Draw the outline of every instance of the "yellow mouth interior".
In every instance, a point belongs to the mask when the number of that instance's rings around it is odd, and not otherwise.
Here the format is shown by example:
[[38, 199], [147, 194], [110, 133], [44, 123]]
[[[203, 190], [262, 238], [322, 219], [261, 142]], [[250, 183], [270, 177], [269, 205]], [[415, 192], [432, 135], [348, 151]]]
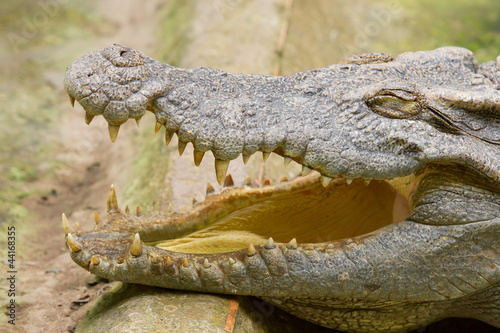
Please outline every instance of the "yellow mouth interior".
[[367, 185], [360, 179], [356, 179], [349, 185], [341, 178], [335, 179], [324, 189], [318, 178], [307, 188], [270, 195], [250, 205], [234, 209], [223, 217], [216, 219], [206, 227], [181, 238], [164, 241], [156, 244], [156, 246], [176, 252], [205, 254], [228, 252], [247, 248], [249, 244], [262, 245], [271, 237], [277, 242], [287, 243], [294, 237], [298, 243], [320, 243], [362, 235], [374, 231], [392, 223], [404, 220], [410, 213], [408, 200], [386, 181], [372, 181]]

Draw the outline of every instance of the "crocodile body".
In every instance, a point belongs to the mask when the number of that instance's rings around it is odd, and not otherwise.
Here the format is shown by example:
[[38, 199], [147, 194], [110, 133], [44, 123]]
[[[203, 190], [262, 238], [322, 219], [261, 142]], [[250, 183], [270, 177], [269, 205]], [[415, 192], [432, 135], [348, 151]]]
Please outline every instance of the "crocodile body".
[[[148, 111], [154, 112], [158, 129], [164, 125], [167, 144], [176, 132], [181, 153], [188, 142], [194, 145], [194, 159], [197, 166], [207, 151], [214, 153], [217, 180], [226, 187], [217, 195], [208, 184], [206, 201], [194, 205], [190, 212], [147, 217], [119, 210], [113, 187], [108, 198], [108, 213], [104, 222], [97, 218], [94, 231], [72, 231], [63, 215], [67, 244], [74, 262], [98, 276], [135, 283], [195, 291], [258, 296], [302, 318], [327, 327], [354, 332], [404, 332], [447, 317], [473, 317], [500, 328], [500, 104], [500, 59], [478, 65], [470, 51], [453, 47], [403, 54], [395, 58], [385, 54], [358, 55], [343, 59], [342, 63], [283, 77], [226, 73], [208, 68], [183, 69], [164, 64], [124, 46], [111, 45], [75, 61], [66, 72], [65, 87], [73, 103], [75, 99], [85, 108], [87, 123], [100, 114], [108, 121], [111, 140], [115, 141], [120, 125], [131, 118], [138, 120]], [[225, 175], [229, 161], [243, 154], [243, 160], [260, 150], [265, 157], [272, 152], [303, 165], [303, 176], [274, 185], [234, 187], [231, 177]]]

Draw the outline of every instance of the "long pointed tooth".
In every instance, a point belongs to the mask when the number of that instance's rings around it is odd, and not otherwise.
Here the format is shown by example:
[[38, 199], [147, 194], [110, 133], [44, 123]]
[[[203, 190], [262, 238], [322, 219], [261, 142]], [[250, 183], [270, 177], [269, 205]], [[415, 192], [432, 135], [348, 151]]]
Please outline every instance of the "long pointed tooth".
[[251, 156], [251, 154], [247, 154], [243, 153], [242, 155], [243, 161], [245, 165], [248, 163], [249, 159]]
[[296, 238], [294, 238], [285, 246], [289, 249], [296, 249], [297, 247], [297, 243]]
[[323, 186], [323, 187], [327, 187], [329, 185], [333, 178], [327, 176], [323, 176], [322, 174], [321, 178], [321, 182]]
[[287, 167], [289, 165], [292, 160], [292, 158], [287, 156], [285, 156], [284, 159], [284, 166]]
[[247, 176], [244, 181], [243, 184], [245, 186], [250, 186], [252, 185], [252, 181], [250, 177], [251, 176]]
[[167, 147], [170, 142], [173, 136], [174, 132], [167, 130], [166, 129], [165, 135], [165, 139]]
[[351, 185], [352, 181], [353, 183], [353, 178], [345, 178], [345, 182], [346, 180], [347, 185]]
[[81, 231], [82, 230], [80, 225], [79, 222], [75, 222], [75, 226], [77, 231]]
[[110, 138], [112, 142], [115, 142], [116, 139], [119, 131], [120, 127], [119, 125], [114, 125], [108, 124], [108, 129]]
[[125, 213], [128, 214], [130, 214], [130, 210], [128, 205], [126, 205], [125, 209]]
[[312, 169], [304, 165], [302, 167], [302, 176], [306, 176], [308, 174], [312, 171]]
[[93, 115], [88, 112], [86, 112], [85, 117], [85, 121], [87, 125], [89, 125], [93, 119], [94, 117], [94, 115]]
[[130, 248], [130, 254], [134, 256], [138, 256], [142, 254], [142, 247], [140, 237], [138, 233], [136, 233], [132, 244]]
[[137, 206], [136, 209], [136, 214], [138, 217], [142, 216], [142, 212], [140, 206]]
[[136, 123], [138, 128], [140, 128], [140, 124], [141, 118], [135, 118]]
[[225, 178], [223, 186], [226, 187], [230, 187], [234, 186], [234, 182], [232, 178], [231, 174], [227, 174], [226, 178]]
[[116, 194], [114, 187], [112, 184], [108, 193], [107, 204], [107, 210], [108, 212], [112, 210], [119, 210], [119, 209], [117, 201]]
[[208, 182], [207, 183], [206, 190], [206, 194], [207, 196], [211, 194], [215, 191], [214, 187]]
[[63, 228], [66, 236], [67, 235], [71, 232], [71, 229], [69, 223], [65, 214], [63, 212], [62, 217]]
[[166, 262], [166, 266], [169, 267], [173, 266], [173, 262], [171, 258], [172, 257], [167, 257]]
[[96, 226], [100, 221], [100, 218], [96, 210], [94, 213], [95, 222]]
[[196, 150], [193, 151], [194, 160], [194, 164], [197, 166], [199, 166], [201, 163], [204, 156], [205, 152], [201, 152]]
[[207, 258], [205, 258], [203, 265], [203, 267], [207, 269], [211, 267], [211, 266]]
[[266, 162], [270, 155], [270, 152], [262, 152], [263, 156], [263, 161]]
[[275, 245], [274, 241], [272, 237], [271, 236], [265, 244], [264, 243], [264, 248], [269, 249], [271, 249], [275, 247]]
[[182, 156], [183, 153], [187, 145], [187, 143], [179, 140], [178, 143], [178, 151], [180, 156]]
[[229, 161], [215, 159], [215, 168], [217, 180], [220, 186], [221, 185], [222, 185], [226, 175], [229, 164]]
[[76, 242], [70, 232], [69, 234], [68, 232], [67, 237], [67, 243], [71, 250], [71, 251], [76, 253], [77, 252], [81, 251], [81, 249]]
[[75, 98], [69, 94], [68, 94], [70, 102], [72, 106], [73, 108], [75, 103]]
[[251, 242], [248, 247], [247, 254], [247, 256], [252, 256], [256, 254], [256, 250], [253, 244]]
[[161, 128], [163, 124], [158, 121], [157, 121], [155, 125], [155, 134], [158, 133], [158, 132]]

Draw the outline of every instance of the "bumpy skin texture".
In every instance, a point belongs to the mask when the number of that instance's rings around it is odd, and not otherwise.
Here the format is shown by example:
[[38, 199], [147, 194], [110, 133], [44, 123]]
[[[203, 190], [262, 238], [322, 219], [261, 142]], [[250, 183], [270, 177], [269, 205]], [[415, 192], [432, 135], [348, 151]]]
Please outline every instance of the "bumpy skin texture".
[[207, 68], [181, 69], [161, 63], [127, 47], [113, 45], [80, 58], [69, 67], [65, 79], [66, 91], [86, 109], [88, 123], [95, 115], [103, 115], [110, 125], [110, 133], [114, 139], [119, 126], [129, 118], [140, 119], [147, 109], [154, 113], [158, 123], [165, 126], [167, 142], [176, 132], [181, 143], [193, 142], [196, 157], [211, 149], [216, 158], [216, 170], [222, 181], [228, 161], [240, 155], [249, 156], [257, 151], [274, 152], [320, 172], [325, 184], [335, 177], [385, 180], [417, 174], [418, 184], [411, 192], [412, 213], [405, 221], [389, 225], [369, 234], [326, 243], [306, 244], [278, 244], [271, 240], [263, 246], [221, 254], [188, 254], [159, 249], [141, 242], [180, 237], [200, 228], [206, 221], [203, 217], [228, 214], [239, 205], [252, 205], [254, 198], [277, 195], [282, 192], [299, 193], [304, 188], [319, 186], [319, 177], [310, 176], [263, 188], [233, 188], [194, 207], [193, 212], [162, 217], [135, 217], [119, 211], [113, 189], [108, 200], [108, 217], [92, 231], [68, 234], [70, 228], [65, 225], [68, 247], [75, 262], [99, 276], [130, 282], [180, 289], [259, 296], [298, 316], [325, 326], [353, 332], [403, 332], [449, 316], [473, 317], [500, 327], [500, 93], [500, 59], [479, 66], [469, 50], [451, 47], [423, 52], [405, 53], [394, 59], [386, 55], [364, 55], [347, 58], [340, 64], [283, 77], [231, 74]]

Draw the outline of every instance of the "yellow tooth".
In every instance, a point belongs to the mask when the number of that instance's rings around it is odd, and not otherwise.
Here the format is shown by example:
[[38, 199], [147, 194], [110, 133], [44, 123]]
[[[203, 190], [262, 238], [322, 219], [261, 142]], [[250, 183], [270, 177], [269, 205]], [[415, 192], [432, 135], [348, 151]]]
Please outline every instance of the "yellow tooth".
[[270, 155], [270, 152], [262, 152], [263, 156], [263, 161], [266, 162]]
[[211, 267], [210, 263], [209, 263], [207, 258], [205, 258], [203, 265], [204, 268], [207, 269]]
[[71, 250], [71, 251], [76, 253], [77, 252], [81, 251], [81, 248], [79, 247], [70, 232], [69, 234], [68, 232], [67, 237], [67, 243]]
[[97, 225], [100, 221], [100, 219], [98, 215], [97, 211], [94, 212], [95, 224]]
[[75, 222], [76, 229], [77, 231], [81, 231], [82, 230], [80, 224], [77, 222]]
[[137, 217], [142, 216], [142, 212], [140, 206], [137, 206], [136, 209], [136, 215], [139, 216]]
[[201, 163], [205, 153], [195, 150], [193, 152], [194, 160], [194, 164], [197, 166], [199, 166]]
[[345, 178], [345, 182], [346, 180], [347, 185], [351, 185], [352, 181], [353, 183], [353, 178]]
[[187, 143], [179, 140], [178, 143], [178, 151], [180, 156], [182, 156], [183, 153], [187, 145]]
[[215, 162], [215, 168], [217, 180], [220, 186], [221, 185], [222, 185], [224, 181], [227, 171], [229, 165], [229, 161], [220, 160], [216, 159]]
[[125, 213], [128, 214], [130, 214], [130, 210], [128, 205], [126, 205], [125, 209]]
[[242, 156], [244, 164], [246, 165], [251, 155], [249, 154], [247, 154], [243, 153]]
[[161, 124], [158, 120], [155, 125], [155, 134], [158, 133], [158, 132], [161, 128], [162, 126], [162, 122]]
[[149, 254], [151, 262], [156, 264], [157, 263], [159, 262], [159, 258], [157, 254], [154, 252], [152, 252]]
[[166, 262], [166, 266], [169, 267], [173, 266], [173, 263], [171, 258], [169, 257], [167, 257]]
[[130, 254], [133, 256], [138, 256], [142, 254], [142, 247], [140, 237], [138, 233], [136, 233], [132, 244], [130, 248]]
[[94, 115], [93, 115], [88, 112], [86, 112], [85, 117], [85, 121], [87, 125], [89, 125], [93, 119], [94, 117]]
[[302, 176], [306, 176], [308, 174], [312, 171], [312, 169], [304, 165], [302, 167]]
[[284, 182], [288, 181], [288, 178], [285, 176], [283, 176], [280, 181], [280, 182]]
[[229, 187], [234, 186], [234, 182], [232, 178], [231, 174], [227, 174], [226, 178], [225, 178], [223, 186], [225, 187]]
[[322, 174], [321, 178], [321, 182], [323, 186], [323, 187], [327, 187], [330, 183], [332, 180], [332, 178], [331, 177], [323, 176]]
[[190, 264], [188, 259], [186, 258], [183, 259], [183, 265], [182, 263], [183, 267], [188, 267], [189, 265]]
[[75, 98], [69, 94], [68, 94], [70, 101], [70, 102], [72, 106], [73, 108], [75, 103]]
[[116, 193], [114, 187], [114, 185], [111, 185], [108, 195], [107, 202], [107, 210], [108, 212], [112, 210], [119, 210], [118, 204], [117, 202]]
[[65, 214], [63, 212], [62, 217], [63, 228], [66, 236], [67, 235], [71, 232], [70, 226]]
[[166, 130], [165, 135], [165, 139], [167, 147], [170, 142], [172, 138], [174, 133], [168, 130]]
[[112, 142], [115, 142], [116, 139], [119, 131], [120, 127], [119, 125], [114, 125], [108, 124], [108, 129], [110, 138]]
[[137, 126], [138, 127], [140, 128], [140, 124], [141, 118], [137, 118], [135, 119]]
[[229, 258], [228, 261], [230, 265], [232, 265], [236, 264], [236, 260], [232, 258]]
[[247, 256], [251, 256], [255, 255], [256, 251], [256, 250], [253, 244], [251, 243], [250, 242], [247, 252]]
[[290, 249], [296, 249], [297, 247], [297, 243], [296, 238], [293, 238], [287, 245], [286, 247]]
[[372, 179], [363, 179], [363, 181], [366, 187], [367, 186], [370, 184], [371, 180]]
[[289, 165], [292, 160], [292, 158], [287, 156], [285, 156], [284, 159], [284, 166], [287, 167]]
[[274, 241], [272, 237], [270, 237], [266, 243], [265, 242], [264, 248], [269, 249], [271, 249], [275, 247], [274, 245]]
[[206, 190], [206, 194], [207, 196], [211, 194], [215, 191], [214, 187], [208, 182], [207, 183]]
[[94, 256], [92, 256], [91, 260], [93, 265], [98, 265], [100, 261], [99, 259]]
[[252, 181], [250, 177], [251, 176], [247, 176], [244, 181], [243, 184], [245, 186], [250, 186], [252, 185]]

